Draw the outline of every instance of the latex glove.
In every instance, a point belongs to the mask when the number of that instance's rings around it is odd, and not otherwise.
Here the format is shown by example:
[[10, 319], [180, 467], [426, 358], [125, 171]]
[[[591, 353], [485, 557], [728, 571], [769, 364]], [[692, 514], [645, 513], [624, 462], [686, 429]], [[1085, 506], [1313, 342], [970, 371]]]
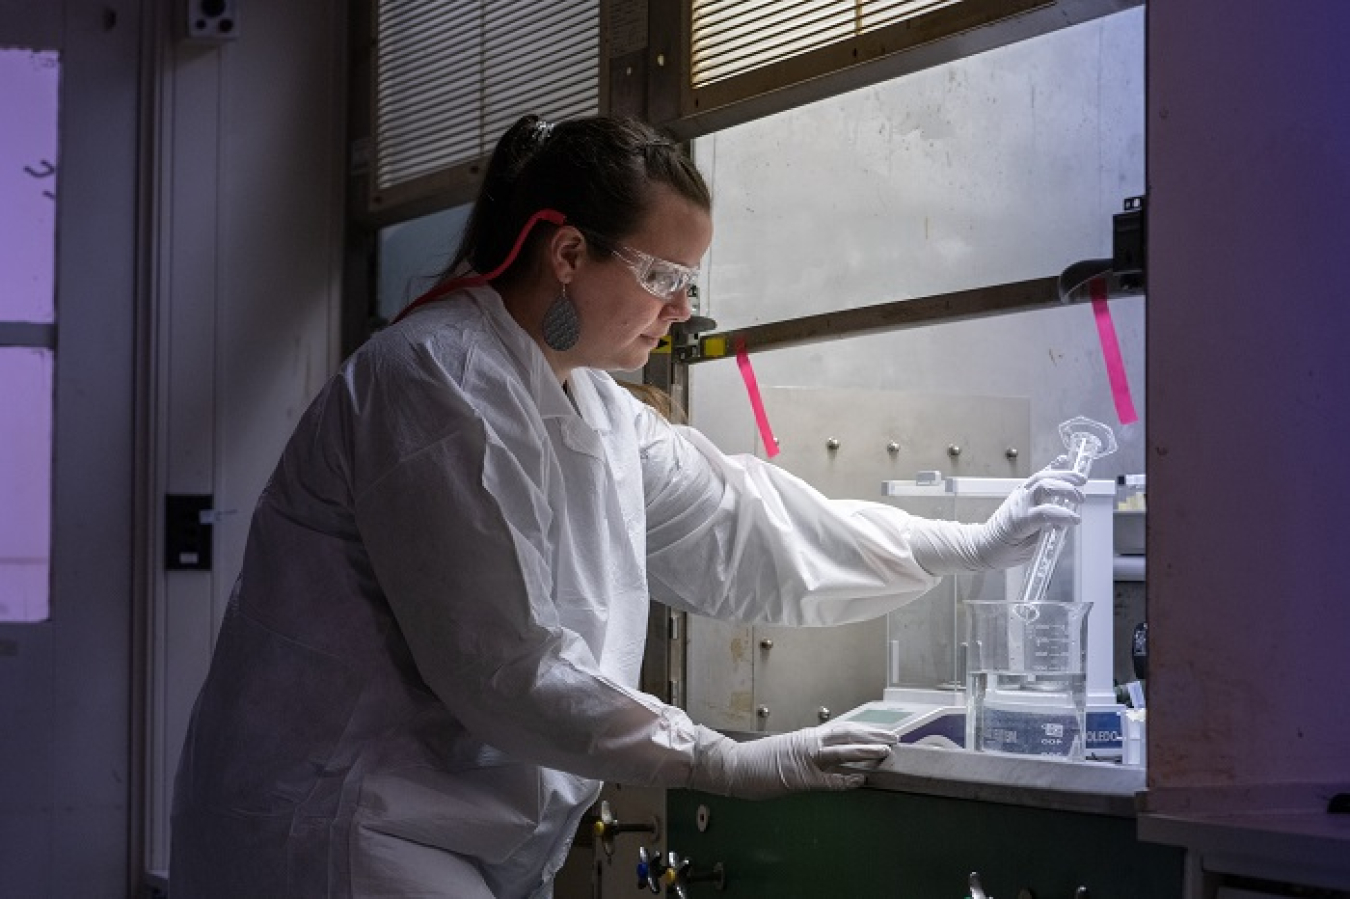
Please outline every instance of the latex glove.
[[738, 742], [700, 726], [696, 761], [689, 784], [694, 789], [747, 799], [764, 799], [799, 791], [820, 790], [840, 791], [861, 786], [866, 778], [862, 773], [830, 772], [831, 768], [849, 762], [876, 762], [888, 756], [898, 738], [891, 732], [871, 726], [845, 722], [829, 724], [743, 742]]
[[1085, 477], [1067, 468], [1068, 458], [1061, 456], [1017, 487], [985, 523], [975, 524], [916, 518], [912, 521], [911, 544], [915, 560], [932, 575], [1011, 568], [1029, 561], [1034, 552], [1040, 532], [1047, 527], [1057, 525], [1076, 525], [1081, 519], [1075, 509], [1084, 499], [1079, 487], [1087, 481]]

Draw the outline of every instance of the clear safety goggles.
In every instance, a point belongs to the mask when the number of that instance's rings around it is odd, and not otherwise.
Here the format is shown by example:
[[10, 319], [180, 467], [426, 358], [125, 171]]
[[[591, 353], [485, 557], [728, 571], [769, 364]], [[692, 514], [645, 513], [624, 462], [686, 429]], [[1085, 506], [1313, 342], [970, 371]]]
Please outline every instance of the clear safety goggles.
[[674, 263], [621, 244], [605, 244], [609, 250], [633, 272], [640, 286], [655, 297], [665, 301], [688, 289], [698, 278], [701, 270]]

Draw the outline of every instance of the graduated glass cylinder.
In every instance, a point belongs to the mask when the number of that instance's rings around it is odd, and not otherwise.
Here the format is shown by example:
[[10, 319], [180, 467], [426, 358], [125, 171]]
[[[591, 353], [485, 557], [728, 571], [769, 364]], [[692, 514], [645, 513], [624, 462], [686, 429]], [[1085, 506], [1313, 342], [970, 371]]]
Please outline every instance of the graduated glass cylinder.
[[[1068, 525], [1056, 525], [1042, 529], [1032, 561], [1028, 565], [1019, 600], [1025, 603], [1035, 603], [1043, 600], [1066, 540]], [[1069, 442], [1069, 456], [1072, 470], [1086, 479], [1091, 469], [1093, 461], [1101, 454], [1102, 442], [1091, 433], [1074, 433]], [[1077, 511], [1079, 504], [1070, 501], [1055, 499], [1057, 505]]]

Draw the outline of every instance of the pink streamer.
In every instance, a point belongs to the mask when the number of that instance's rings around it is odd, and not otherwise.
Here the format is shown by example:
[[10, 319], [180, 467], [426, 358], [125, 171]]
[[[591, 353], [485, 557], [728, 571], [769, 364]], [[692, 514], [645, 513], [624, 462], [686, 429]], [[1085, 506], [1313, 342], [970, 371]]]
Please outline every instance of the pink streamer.
[[736, 358], [747, 392], [762, 441], [765, 447], [767, 457], [771, 459], [779, 453], [777, 441], [772, 431], [764, 406], [760, 390], [744, 342], [738, 341], [736, 347]]
[[1097, 329], [1112, 394], [1119, 420], [1123, 426], [1138, 421], [1117, 336], [1107, 302], [1107, 287], [1105, 279], [1098, 277], [1090, 281], [1090, 292]]

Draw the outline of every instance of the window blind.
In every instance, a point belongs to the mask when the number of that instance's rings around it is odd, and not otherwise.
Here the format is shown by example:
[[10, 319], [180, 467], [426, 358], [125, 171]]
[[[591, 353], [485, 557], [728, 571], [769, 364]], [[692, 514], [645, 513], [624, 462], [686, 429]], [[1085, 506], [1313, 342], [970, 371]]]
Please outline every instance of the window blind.
[[381, 191], [485, 156], [505, 129], [523, 114], [534, 113], [555, 120], [596, 113], [599, 106], [599, 0], [560, 0], [543, 4], [534, 0], [378, 0], [375, 9], [375, 53], [373, 187]]
[[694, 0], [692, 8], [691, 81], [695, 89], [732, 77], [962, 2], [964, 0]]

